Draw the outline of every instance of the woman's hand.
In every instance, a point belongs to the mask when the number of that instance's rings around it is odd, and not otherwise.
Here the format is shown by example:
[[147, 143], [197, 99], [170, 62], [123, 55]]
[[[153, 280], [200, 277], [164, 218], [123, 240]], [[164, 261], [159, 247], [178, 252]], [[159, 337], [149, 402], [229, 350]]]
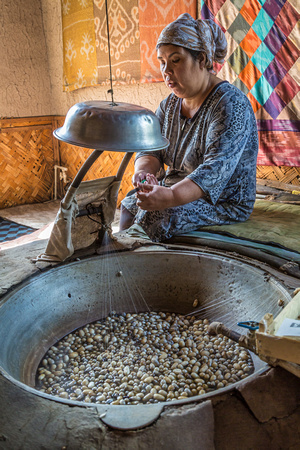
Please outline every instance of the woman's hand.
[[132, 183], [136, 188], [138, 185], [138, 183], [140, 183], [145, 180], [146, 180], [147, 172], [144, 170], [139, 171], [135, 172], [132, 178]]
[[147, 184], [154, 185], [159, 185], [159, 183], [155, 175], [148, 173], [147, 172], [146, 179]]
[[[150, 184], [158, 184], [155, 175], [159, 172], [161, 165], [159, 161], [156, 157], [149, 155], [143, 156], [137, 159], [135, 163], [135, 172], [132, 178], [132, 183], [136, 188], [139, 184], [145, 180]], [[148, 179], [146, 178], [148, 174]]]
[[191, 180], [187, 178], [177, 183], [170, 188], [148, 183], [138, 183], [139, 190], [136, 194], [137, 200], [137, 206], [144, 210], [152, 211], [155, 210], [163, 210], [167, 208], [179, 206], [196, 200], [205, 196], [205, 194], [199, 186]]
[[138, 187], [141, 183], [145, 183], [145, 182], [151, 185], [158, 185], [159, 183], [155, 175], [148, 173], [143, 172], [145, 171], [141, 171], [141, 172], [134, 174], [132, 180], [134, 186]]
[[163, 210], [169, 207], [173, 206], [173, 193], [171, 189], [166, 187], [160, 186], [157, 184], [142, 183], [138, 183], [139, 190], [136, 194], [137, 200], [137, 206], [144, 210], [152, 211], [157, 210]]

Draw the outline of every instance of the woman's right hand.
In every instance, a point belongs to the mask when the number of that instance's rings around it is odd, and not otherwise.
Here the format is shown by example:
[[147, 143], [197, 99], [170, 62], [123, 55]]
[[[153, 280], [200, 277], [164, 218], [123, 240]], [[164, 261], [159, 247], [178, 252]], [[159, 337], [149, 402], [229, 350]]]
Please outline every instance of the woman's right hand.
[[[145, 182], [150, 185], [158, 185], [159, 183], [157, 179], [154, 175], [150, 173], [146, 173], [143, 171], [139, 172], [141, 173], [134, 174], [132, 179], [133, 185], [137, 187], [137, 186], [141, 187], [139, 183], [143, 183]], [[136, 178], [135, 175], [138, 175]]]
[[[158, 184], [155, 174], [159, 172], [161, 165], [158, 159], [151, 155], [146, 155], [139, 158], [135, 161], [135, 172], [132, 178], [132, 184], [137, 188], [138, 184], [146, 181], [150, 184]], [[150, 181], [146, 180], [148, 175], [149, 180]]]
[[148, 173], [147, 172], [146, 179], [147, 184], [152, 185], [159, 185], [159, 183], [155, 175]]
[[135, 172], [132, 178], [132, 183], [136, 188], [138, 185], [138, 183], [140, 183], [145, 180], [146, 180], [147, 172], [143, 170], [142, 170]]

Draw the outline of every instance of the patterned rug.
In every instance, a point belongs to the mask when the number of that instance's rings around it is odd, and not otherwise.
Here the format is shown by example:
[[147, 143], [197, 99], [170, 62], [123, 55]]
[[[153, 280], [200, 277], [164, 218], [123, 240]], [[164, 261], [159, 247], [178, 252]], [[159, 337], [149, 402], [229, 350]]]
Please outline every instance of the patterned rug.
[[5, 242], [13, 240], [18, 238], [24, 235], [30, 234], [35, 231], [36, 231], [36, 229], [29, 227], [1, 218], [0, 219], [0, 242]]

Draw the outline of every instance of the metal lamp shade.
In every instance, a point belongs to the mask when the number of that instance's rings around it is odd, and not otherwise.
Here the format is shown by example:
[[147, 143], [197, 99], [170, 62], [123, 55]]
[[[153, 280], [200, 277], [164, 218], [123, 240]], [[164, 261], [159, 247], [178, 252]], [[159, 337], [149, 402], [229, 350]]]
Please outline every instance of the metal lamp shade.
[[63, 127], [54, 130], [54, 136], [60, 140], [77, 146], [106, 151], [127, 152], [154, 151], [163, 149], [169, 145], [169, 141], [161, 135], [160, 124], [158, 118], [152, 111], [136, 105], [124, 103], [115, 103], [104, 101], [90, 101], [76, 104], [68, 111]]

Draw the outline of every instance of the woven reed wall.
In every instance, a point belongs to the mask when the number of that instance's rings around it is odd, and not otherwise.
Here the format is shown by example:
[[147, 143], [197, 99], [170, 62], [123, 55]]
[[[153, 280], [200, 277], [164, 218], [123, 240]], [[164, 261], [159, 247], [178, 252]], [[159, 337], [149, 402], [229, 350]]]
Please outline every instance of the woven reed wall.
[[5, 208], [17, 205], [44, 202], [52, 198], [53, 183], [54, 147], [52, 133], [53, 126], [52, 121], [52, 117], [32, 117], [34, 118], [14, 119], [0, 119], [0, 125], [1, 129], [0, 134], [0, 208]]
[[[83, 163], [93, 151], [92, 149], [87, 149], [71, 145], [61, 141], [59, 143], [61, 165], [68, 168], [68, 177], [70, 181], [74, 178]], [[125, 154], [126, 153], [112, 152], [103, 152], [87, 173], [83, 181], [90, 180], [115, 175]], [[134, 155], [130, 161], [123, 176], [119, 192], [118, 201], [118, 207], [121, 201], [132, 188], [131, 180], [134, 169]], [[65, 118], [61, 118], [58, 122], [58, 126], [62, 126]]]
[[[35, 117], [19, 119], [0, 119], [0, 209], [25, 204], [45, 202], [54, 198], [54, 165], [68, 168], [67, 175], [68, 181], [72, 181], [77, 172], [92, 150], [77, 147], [59, 141], [53, 137], [53, 130], [62, 125], [65, 117], [48, 116], [46, 117]], [[113, 152], [104, 152], [87, 173], [85, 180], [100, 178], [116, 174], [124, 154]], [[118, 205], [132, 187], [131, 179], [134, 168], [133, 157], [128, 165], [121, 184], [118, 200]], [[68, 186], [58, 180], [58, 196], [60, 199]]]
[[300, 187], [300, 167], [275, 166], [257, 166], [257, 178], [262, 179], [277, 181], [288, 184], [299, 185]]
[[[56, 116], [45, 116], [40, 117], [4, 119], [0, 119], [0, 209], [25, 204], [45, 202], [53, 199], [54, 191], [54, 166], [58, 165], [68, 168], [67, 175], [68, 181], [72, 180], [83, 163], [92, 151], [58, 141], [52, 134], [53, 130], [63, 124], [64, 118]], [[115, 175], [125, 153], [104, 152], [90, 169], [86, 176], [86, 180]], [[262, 179], [273, 180], [295, 185], [300, 185], [300, 167], [289, 167], [257, 166], [257, 177]], [[134, 158], [132, 158], [123, 177], [119, 194], [118, 205], [132, 187], [131, 180], [134, 168]], [[67, 185], [58, 184], [58, 193], [61, 198]]]

